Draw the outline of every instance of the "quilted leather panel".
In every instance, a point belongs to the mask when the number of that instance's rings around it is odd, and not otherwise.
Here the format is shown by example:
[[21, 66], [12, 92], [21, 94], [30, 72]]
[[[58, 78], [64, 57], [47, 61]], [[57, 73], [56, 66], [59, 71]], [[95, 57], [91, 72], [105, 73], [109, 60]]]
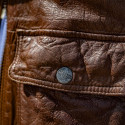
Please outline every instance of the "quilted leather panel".
[[[18, 36], [17, 41], [18, 39], [17, 52], [14, 61], [10, 68], [9, 74], [11, 78], [18, 82], [46, 87], [49, 88], [65, 91], [68, 91], [80, 93], [94, 93], [114, 95], [123, 95], [125, 75], [124, 67], [125, 68], [124, 62], [125, 63], [124, 57], [125, 47], [124, 49], [125, 43], [123, 42], [118, 42], [125, 37], [121, 37], [115, 38], [115, 41], [113, 41], [114, 38], [107, 35], [97, 35], [98, 36], [93, 35], [83, 34], [79, 32], [74, 32], [74, 36], [73, 38], [71, 32], [59, 31], [59, 33], [55, 31], [41, 31], [43, 30], [37, 31], [26, 31], [18, 30], [17, 32]], [[67, 85], [63, 85], [57, 82], [56, 75], [57, 70], [64, 66], [69, 67], [73, 73], [73, 78], [71, 82]], [[100, 41], [100, 36], [102, 37]]]

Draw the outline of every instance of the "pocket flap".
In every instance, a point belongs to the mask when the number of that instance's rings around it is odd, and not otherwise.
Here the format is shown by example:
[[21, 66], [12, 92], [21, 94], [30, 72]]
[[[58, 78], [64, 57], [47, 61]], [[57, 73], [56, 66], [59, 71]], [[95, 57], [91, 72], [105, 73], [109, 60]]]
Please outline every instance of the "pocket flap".
[[46, 30], [47, 29], [35, 30], [27, 30], [17, 29], [17, 46], [15, 58], [12, 64], [9, 69], [9, 74], [10, 78], [18, 82], [26, 84], [35, 85], [52, 89], [63, 91], [78, 93], [88, 93], [108, 95], [124, 95], [125, 67], [125, 37], [123, 36], [108, 35], [100, 34], [93, 34], [80, 32], [70, 31]]

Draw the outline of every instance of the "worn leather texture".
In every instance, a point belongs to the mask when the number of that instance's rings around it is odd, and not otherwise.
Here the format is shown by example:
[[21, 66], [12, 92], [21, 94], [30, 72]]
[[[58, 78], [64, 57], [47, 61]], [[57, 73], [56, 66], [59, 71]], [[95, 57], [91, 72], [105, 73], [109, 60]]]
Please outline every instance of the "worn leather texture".
[[[125, 77], [125, 46], [125, 18], [124, 14], [125, 10], [125, 0], [12, 0], [8, 0], [7, 5], [8, 26], [7, 33], [7, 38], [2, 69], [1, 90], [0, 121], [0, 125], [125, 125], [125, 87], [124, 83]], [[63, 67], [67, 67], [70, 68], [73, 74], [72, 80], [68, 84], [63, 84], [58, 81], [56, 75], [58, 70]]]

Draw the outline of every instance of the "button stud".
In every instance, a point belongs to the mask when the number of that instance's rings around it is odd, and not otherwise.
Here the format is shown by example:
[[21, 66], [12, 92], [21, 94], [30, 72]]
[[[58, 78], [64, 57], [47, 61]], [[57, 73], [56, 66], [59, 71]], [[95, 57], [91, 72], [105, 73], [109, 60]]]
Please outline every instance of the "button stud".
[[27, 40], [30, 42], [31, 40], [30, 36]]
[[73, 74], [70, 68], [66, 67], [63, 67], [59, 69], [56, 74], [56, 77], [58, 81], [59, 82], [63, 84], [67, 84], [68, 83], [72, 80]]

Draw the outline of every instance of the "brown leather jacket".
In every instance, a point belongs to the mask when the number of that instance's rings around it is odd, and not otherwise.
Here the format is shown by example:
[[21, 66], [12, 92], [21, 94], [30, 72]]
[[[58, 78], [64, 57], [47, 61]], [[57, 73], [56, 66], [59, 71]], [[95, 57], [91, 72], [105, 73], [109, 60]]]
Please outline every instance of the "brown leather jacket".
[[7, 29], [7, 38], [2, 69], [1, 88], [0, 125], [125, 125], [125, 45], [125, 0], [8, 0], [7, 7], [8, 24]]

